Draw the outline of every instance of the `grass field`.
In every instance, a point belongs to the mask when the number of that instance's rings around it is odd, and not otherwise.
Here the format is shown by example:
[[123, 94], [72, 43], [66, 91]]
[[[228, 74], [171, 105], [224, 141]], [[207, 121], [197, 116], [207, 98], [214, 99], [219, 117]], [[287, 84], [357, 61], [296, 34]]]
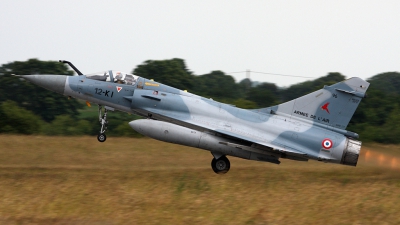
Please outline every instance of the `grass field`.
[[97, 225], [120, 224], [400, 224], [400, 146], [365, 145], [362, 149], [362, 156], [357, 167], [352, 167], [316, 162], [300, 162], [285, 160], [279, 165], [244, 160], [231, 157], [231, 170], [226, 175], [215, 175], [210, 166], [212, 157], [209, 152], [165, 143], [150, 139], [110, 138], [104, 143], [98, 143], [95, 137], [55, 137], [33, 136], [10, 136], [2, 135], [0, 141], [0, 224], [93, 224]]

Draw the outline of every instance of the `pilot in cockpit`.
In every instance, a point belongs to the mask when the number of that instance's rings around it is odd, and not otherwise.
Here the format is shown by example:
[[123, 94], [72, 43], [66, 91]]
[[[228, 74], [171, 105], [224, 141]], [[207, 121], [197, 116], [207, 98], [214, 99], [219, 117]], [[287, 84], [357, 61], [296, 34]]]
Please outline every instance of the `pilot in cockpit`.
[[121, 71], [120, 73], [119, 71], [115, 77], [115, 83], [122, 84], [124, 84], [123, 75], [122, 76]]

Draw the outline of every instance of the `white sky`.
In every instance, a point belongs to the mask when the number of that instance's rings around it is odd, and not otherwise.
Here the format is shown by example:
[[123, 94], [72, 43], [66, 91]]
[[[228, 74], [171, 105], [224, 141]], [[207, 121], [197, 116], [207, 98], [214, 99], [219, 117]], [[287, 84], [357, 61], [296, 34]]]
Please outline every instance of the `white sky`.
[[[227, 73], [249, 69], [255, 71], [312, 77], [324, 76], [329, 72], [339, 72], [349, 77], [358, 76], [365, 79], [382, 72], [400, 71], [400, 1], [379, 0], [381, 1], [319, 0], [298, 1], [268, 0], [227, 1], [209, 0], [193, 1], [181, 0], [111, 1], [89, 0], [56, 1], [50, 0], [0, 0], [0, 64], [16, 61], [24, 61], [30, 58], [38, 58], [42, 60], [54, 60], [65, 59], [71, 61], [85, 74], [110, 69], [117, 69], [129, 72], [145, 60], [158, 60], [176, 58], [184, 59], [189, 69], [199, 76], [214, 70], [221, 70]], [[304, 79], [259, 74], [251, 73], [252, 81], [265, 81], [275, 83], [280, 87], [308, 80]], [[245, 77], [245, 73], [232, 74], [238, 82]]]

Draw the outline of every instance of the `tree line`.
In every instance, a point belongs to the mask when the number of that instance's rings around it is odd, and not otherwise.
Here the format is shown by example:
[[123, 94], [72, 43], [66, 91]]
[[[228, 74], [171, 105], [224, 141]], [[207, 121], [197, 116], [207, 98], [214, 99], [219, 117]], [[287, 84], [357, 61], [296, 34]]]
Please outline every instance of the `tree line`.
[[[98, 133], [99, 127], [97, 113], [97, 109], [88, 109], [82, 101], [71, 99], [36, 86], [24, 80], [11, 75], [14, 74], [56, 74], [71, 75], [75, 73], [66, 66], [56, 61], [41, 61], [37, 59], [31, 59], [22, 62], [18, 61], [3, 64], [0, 68], [0, 133], [34, 134], [53, 135], [94, 135]], [[288, 101], [319, 89], [326, 85], [330, 85], [344, 80], [345, 76], [339, 73], [330, 73], [317, 79], [296, 84], [286, 88], [281, 88], [272, 83], [256, 83], [247, 78], [236, 83], [232, 76], [226, 74], [222, 71], [212, 71], [208, 74], [196, 75], [188, 69], [183, 59], [174, 58], [166, 60], [147, 60], [132, 70], [133, 74], [157, 81], [192, 93], [247, 109], [262, 108]], [[359, 133], [361, 141], [367, 141], [385, 143], [400, 143], [400, 72], [388, 72], [376, 75], [368, 79], [371, 84], [367, 93], [368, 97], [362, 101], [347, 129]], [[141, 136], [129, 127], [128, 122], [139, 117], [118, 112], [109, 113], [110, 122], [108, 135], [121, 136]]]

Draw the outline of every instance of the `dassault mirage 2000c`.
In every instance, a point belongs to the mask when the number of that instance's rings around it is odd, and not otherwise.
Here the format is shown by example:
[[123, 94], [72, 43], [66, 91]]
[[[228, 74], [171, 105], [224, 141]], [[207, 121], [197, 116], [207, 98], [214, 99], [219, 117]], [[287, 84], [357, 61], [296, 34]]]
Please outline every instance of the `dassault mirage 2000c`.
[[163, 141], [202, 149], [210, 151], [213, 156], [211, 164], [213, 171], [220, 174], [228, 172], [230, 168], [230, 162], [226, 156], [233, 156], [245, 159], [268, 162], [278, 164], [280, 158], [302, 161], [315, 160], [352, 166], [356, 166], [361, 148], [361, 142], [357, 140], [358, 134], [345, 130], [362, 98], [366, 97], [366, 91], [369, 87], [369, 83], [359, 78], [351, 78], [316, 91], [285, 103], [271, 107], [251, 110], [243, 109], [206, 98], [184, 91], [141, 77], [119, 71], [109, 70], [99, 73], [83, 75], [71, 62], [59, 60], [63, 63], [68, 63], [80, 76], [51, 75], [21, 75], [21, 77], [35, 84], [60, 94], [98, 104], [99, 108], [99, 119], [101, 126], [98, 141], [102, 142], [106, 140], [107, 112], [115, 110], [138, 114], [148, 119], [133, 120], [128, 124], [135, 130], [144, 135]]

